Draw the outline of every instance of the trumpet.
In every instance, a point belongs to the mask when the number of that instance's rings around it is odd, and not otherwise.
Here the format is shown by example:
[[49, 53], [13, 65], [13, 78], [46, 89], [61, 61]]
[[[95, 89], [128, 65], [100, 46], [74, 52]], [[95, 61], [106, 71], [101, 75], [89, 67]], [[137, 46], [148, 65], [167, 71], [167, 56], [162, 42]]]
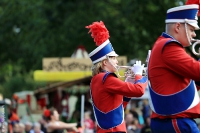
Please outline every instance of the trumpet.
[[195, 48], [197, 44], [200, 44], [200, 40], [196, 39], [193, 39], [191, 40], [196, 42], [193, 44], [192, 45], [192, 51], [195, 55], [200, 56], [200, 47], [198, 53], [195, 51]]
[[[133, 66], [116, 66], [117, 71], [117, 75], [121, 78], [126, 78], [127, 77], [134, 78], [134, 74], [132, 70]], [[119, 69], [127, 69], [124, 73], [124, 75], [120, 75], [119, 71], [121, 70]], [[146, 72], [147, 68], [145, 67], [144, 66], [143, 74], [141, 75], [146, 76]]]

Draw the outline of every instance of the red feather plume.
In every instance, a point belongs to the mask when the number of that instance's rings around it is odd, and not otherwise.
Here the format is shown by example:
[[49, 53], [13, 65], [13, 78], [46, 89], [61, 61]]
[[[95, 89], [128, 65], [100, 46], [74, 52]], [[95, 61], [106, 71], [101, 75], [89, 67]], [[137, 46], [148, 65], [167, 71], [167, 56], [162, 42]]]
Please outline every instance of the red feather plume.
[[[192, 4], [196, 4], [200, 6], [200, 0], [187, 0], [186, 3], [186, 5]], [[198, 12], [198, 16], [200, 16], [200, 12]]]
[[89, 29], [90, 29], [88, 33], [91, 33], [92, 38], [94, 38], [94, 42], [96, 43], [96, 46], [99, 46], [104, 42], [110, 37], [109, 34], [108, 30], [107, 29], [102, 21], [98, 22], [94, 22], [90, 25], [85, 27]]

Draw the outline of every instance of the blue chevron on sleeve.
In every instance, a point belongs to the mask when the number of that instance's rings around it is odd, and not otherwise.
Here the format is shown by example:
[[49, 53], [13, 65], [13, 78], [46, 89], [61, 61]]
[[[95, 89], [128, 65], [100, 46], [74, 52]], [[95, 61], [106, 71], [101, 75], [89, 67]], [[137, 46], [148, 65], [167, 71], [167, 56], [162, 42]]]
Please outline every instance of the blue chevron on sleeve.
[[138, 83], [146, 83], [148, 79], [146, 78], [148, 77], [144, 76], [143, 77], [135, 82], [135, 84]]

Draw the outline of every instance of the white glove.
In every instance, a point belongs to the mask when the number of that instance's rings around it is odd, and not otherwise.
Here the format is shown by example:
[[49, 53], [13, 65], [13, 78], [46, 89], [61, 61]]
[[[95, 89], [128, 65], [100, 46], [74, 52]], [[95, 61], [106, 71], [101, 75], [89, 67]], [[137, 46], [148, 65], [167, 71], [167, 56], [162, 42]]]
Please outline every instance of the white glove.
[[142, 75], [144, 69], [144, 65], [146, 64], [141, 65], [141, 61], [136, 61], [136, 62], [133, 66], [132, 70], [136, 76], [136, 74]]

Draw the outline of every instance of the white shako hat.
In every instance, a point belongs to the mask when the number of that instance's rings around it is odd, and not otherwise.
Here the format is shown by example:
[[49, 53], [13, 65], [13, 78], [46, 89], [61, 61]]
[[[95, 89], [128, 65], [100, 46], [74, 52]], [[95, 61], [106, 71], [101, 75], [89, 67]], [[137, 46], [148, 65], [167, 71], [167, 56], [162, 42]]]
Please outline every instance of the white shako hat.
[[198, 21], [198, 17], [197, 14], [198, 16], [199, 5], [195, 4], [189, 4], [191, 5], [187, 5], [175, 7], [167, 10], [167, 14], [166, 18], [165, 23], [172, 23], [176, 22], [185, 23], [185, 22], [192, 26], [197, 30], [199, 29], [198, 23], [197, 19]]
[[93, 64], [97, 63], [105, 59], [106, 59], [107, 56], [118, 56], [118, 54], [116, 54], [108, 38], [110, 37], [109, 34], [108, 30], [107, 29], [102, 21], [98, 22], [94, 22], [90, 25], [85, 27], [89, 29], [89, 34], [90, 32], [93, 39], [94, 37], [94, 41], [98, 47], [95, 49], [90, 53], [89, 54], [90, 59], [91, 59]]

